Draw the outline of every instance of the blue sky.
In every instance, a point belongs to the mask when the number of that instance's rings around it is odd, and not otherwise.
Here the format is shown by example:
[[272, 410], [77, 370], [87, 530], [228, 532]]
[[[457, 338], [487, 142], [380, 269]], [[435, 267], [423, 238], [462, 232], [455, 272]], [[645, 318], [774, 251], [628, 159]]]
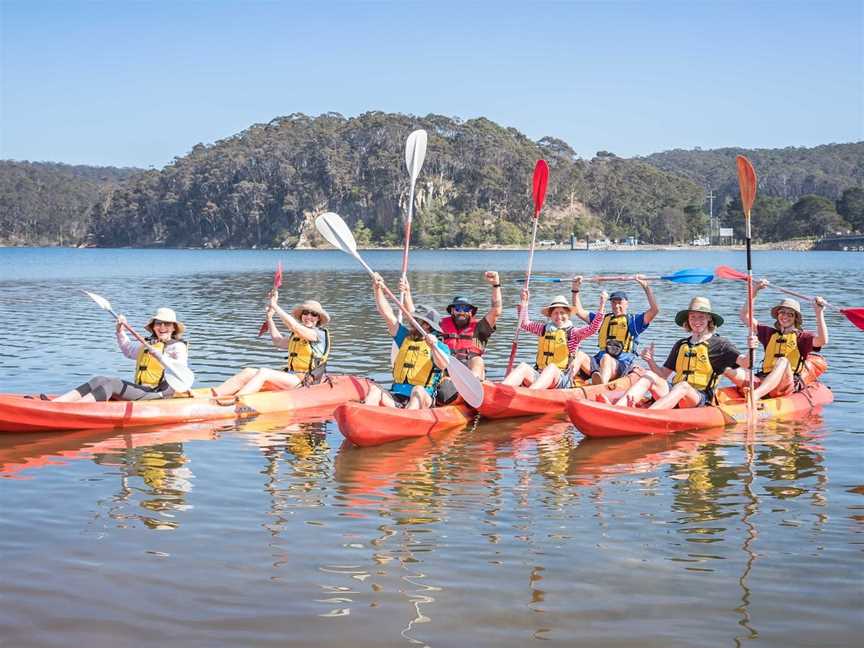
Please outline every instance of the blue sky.
[[506, 2], [272, 2], [200, 1], [107, 2], [0, 0], [0, 158], [103, 165], [161, 167], [201, 142], [207, 144], [279, 115], [336, 111], [350, 117], [371, 110], [421, 115], [436, 113], [465, 119], [484, 116], [536, 139], [549, 135], [566, 140], [583, 158], [605, 149], [625, 157], [674, 148], [807, 146], [864, 140], [864, 19], [861, 0], [704, 1]]

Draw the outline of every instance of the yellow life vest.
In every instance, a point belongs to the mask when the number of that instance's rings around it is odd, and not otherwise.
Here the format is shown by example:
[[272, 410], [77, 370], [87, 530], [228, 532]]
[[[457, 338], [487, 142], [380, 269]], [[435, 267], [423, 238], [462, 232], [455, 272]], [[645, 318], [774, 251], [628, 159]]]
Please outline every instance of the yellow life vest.
[[[164, 368], [143, 345], [139, 350], [136, 360], [136, 369], [133, 381], [137, 384], [155, 389], [159, 388], [163, 381], [164, 375]], [[148, 341], [151, 347], [164, 354], [166, 347], [176, 343], [186, 343], [181, 340], [170, 340], [167, 344], [160, 341]]]
[[799, 352], [797, 341], [797, 332], [794, 331], [785, 333], [776, 330], [771, 336], [765, 348], [765, 356], [762, 371], [767, 374], [773, 369], [778, 359], [785, 356], [789, 361], [792, 371], [796, 374], [800, 373], [804, 363], [804, 359]]
[[702, 391], [713, 389], [720, 376], [714, 372], [709, 359], [709, 344], [704, 341], [692, 345], [689, 338], [680, 345], [675, 365], [675, 376], [673, 380], [673, 384], [685, 381], [698, 390]]
[[417, 386], [428, 386], [432, 384], [437, 369], [432, 358], [432, 350], [423, 339], [414, 339], [406, 335], [399, 348], [393, 366], [393, 377], [395, 383], [405, 383]]
[[539, 338], [535, 364], [538, 370], [541, 370], [550, 364], [553, 364], [563, 371], [566, 370], [571, 360], [567, 343], [568, 333], [572, 325], [565, 328], [559, 328], [551, 324], [546, 324], [543, 334]]
[[287, 349], [286, 364], [283, 370], [299, 373], [306, 373], [325, 363], [328, 359], [331, 345], [330, 339], [330, 334], [328, 329], [322, 328], [325, 333], [325, 348], [323, 354], [317, 355], [313, 347], [313, 343], [298, 336], [292, 333], [289, 339]]
[[630, 333], [627, 315], [622, 315], [616, 316], [611, 313], [604, 314], [604, 317], [598, 335], [599, 348], [604, 351], [610, 338], [621, 342], [623, 346], [622, 352], [631, 352], [633, 345], [633, 339]]

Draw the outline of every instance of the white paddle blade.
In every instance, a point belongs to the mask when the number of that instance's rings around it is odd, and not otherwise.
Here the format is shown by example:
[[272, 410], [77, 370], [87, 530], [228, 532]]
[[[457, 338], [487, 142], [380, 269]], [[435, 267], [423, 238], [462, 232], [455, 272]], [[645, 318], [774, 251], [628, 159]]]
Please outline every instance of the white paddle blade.
[[355, 254], [357, 246], [353, 234], [343, 220], [338, 214], [331, 212], [327, 212], [318, 216], [315, 220], [315, 224], [318, 231], [330, 244], [350, 254]]
[[412, 132], [407, 138], [405, 154], [406, 166], [411, 178], [412, 186], [416, 181], [425, 159], [427, 144], [427, 132], [421, 128]]
[[469, 406], [475, 409], [479, 408], [483, 401], [483, 389], [480, 380], [471, 372], [469, 368], [456, 359], [451, 357], [447, 370], [450, 378], [458, 392]]
[[186, 367], [178, 367], [166, 362], [164, 365], [165, 369], [165, 380], [175, 392], [186, 392], [190, 390], [195, 379], [194, 373]]
[[112, 309], [110, 302], [106, 299], [97, 294], [82, 290], [82, 292], [86, 295], [91, 299], [104, 310], [111, 311]]

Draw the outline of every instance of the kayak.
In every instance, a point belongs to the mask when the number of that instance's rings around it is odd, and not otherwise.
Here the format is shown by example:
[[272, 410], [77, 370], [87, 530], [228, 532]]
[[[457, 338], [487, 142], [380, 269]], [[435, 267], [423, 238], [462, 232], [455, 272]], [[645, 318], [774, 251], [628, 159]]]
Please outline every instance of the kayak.
[[[569, 417], [578, 430], [588, 437], [611, 437], [673, 434], [678, 432], [718, 427], [747, 422], [747, 403], [735, 387], [726, 387], [717, 391], [718, 405], [693, 408], [655, 410], [636, 407], [619, 407], [589, 399], [568, 401], [567, 408]], [[788, 396], [757, 401], [756, 420], [797, 417], [808, 414], [815, 409], [833, 401], [833, 395], [830, 389], [820, 382], [814, 382], [800, 391]]]
[[495, 383], [483, 382], [483, 402], [477, 410], [484, 418], [498, 419], [558, 413], [565, 413], [566, 405], [569, 401], [594, 397], [597, 393], [624, 391], [634, 383], [643, 372], [638, 369], [628, 375], [606, 384], [594, 385], [587, 383], [568, 389], [549, 389], [535, 390], [520, 386], [516, 387]]
[[282, 413], [312, 408], [333, 407], [352, 400], [362, 400], [368, 392], [370, 383], [367, 379], [350, 376], [332, 376], [330, 382], [290, 390], [264, 391], [237, 398], [213, 398], [208, 388], [192, 390], [193, 396], [149, 401], [67, 402], [60, 403], [11, 394], [0, 394], [0, 433], [52, 431], [87, 429], [109, 429], [227, 419], [243, 419], [266, 413]]
[[466, 404], [447, 405], [424, 409], [406, 409], [367, 405], [360, 403], [348, 403], [338, 406], [334, 413], [339, 429], [346, 439], [361, 447], [375, 446], [394, 441], [422, 437], [435, 433], [464, 426], [472, 420], [473, 410]]

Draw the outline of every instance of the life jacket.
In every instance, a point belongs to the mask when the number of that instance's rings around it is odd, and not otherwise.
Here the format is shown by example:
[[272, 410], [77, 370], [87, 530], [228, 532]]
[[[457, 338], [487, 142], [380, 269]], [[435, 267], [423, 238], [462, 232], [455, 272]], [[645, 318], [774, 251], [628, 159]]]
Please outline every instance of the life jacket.
[[325, 333], [325, 346], [323, 354], [318, 354], [314, 348], [313, 343], [292, 333], [287, 346], [286, 364], [283, 369], [287, 371], [298, 373], [308, 373], [325, 364], [329, 356], [331, 344], [331, 337], [328, 329], [322, 328]]
[[431, 387], [436, 384], [441, 372], [435, 365], [432, 356], [432, 350], [423, 339], [413, 339], [406, 335], [399, 348], [393, 364], [393, 378], [395, 383], [409, 384], [415, 386]]
[[696, 389], [702, 391], [713, 390], [719, 378], [719, 374], [714, 371], [709, 360], [709, 346], [706, 340], [693, 345], [688, 338], [680, 345], [675, 365], [675, 376], [672, 383], [686, 382]]
[[616, 316], [611, 313], [606, 313], [598, 333], [598, 341], [600, 350], [605, 350], [610, 339], [619, 341], [623, 346], [622, 352], [632, 352], [635, 341], [631, 335], [628, 323], [629, 317], [627, 314]]
[[794, 375], [800, 373], [803, 367], [805, 358], [800, 355], [797, 342], [798, 331], [783, 333], [776, 330], [771, 336], [765, 348], [765, 354], [762, 371], [767, 374], [773, 369], [778, 359], [784, 357], [788, 359]]
[[480, 320], [476, 318], [472, 317], [468, 325], [462, 329], [457, 328], [452, 317], [446, 317], [441, 320], [440, 324], [443, 332], [442, 339], [452, 352], [454, 356], [460, 360], [482, 355], [485, 349], [481, 342], [475, 338], [475, 333]]
[[[164, 368], [150, 352], [142, 345], [138, 353], [136, 360], [136, 369], [133, 381], [137, 384], [157, 390], [161, 390], [167, 387], [167, 383], [164, 382]], [[179, 343], [186, 344], [186, 341], [173, 339], [165, 343], [152, 339], [147, 340], [151, 347], [164, 354], [167, 347], [174, 344]]]
[[539, 338], [535, 363], [536, 369], [541, 370], [550, 364], [554, 364], [563, 371], [567, 369], [571, 361], [567, 343], [568, 333], [573, 324], [571, 323], [561, 329], [550, 323], [546, 323], [543, 334]]

